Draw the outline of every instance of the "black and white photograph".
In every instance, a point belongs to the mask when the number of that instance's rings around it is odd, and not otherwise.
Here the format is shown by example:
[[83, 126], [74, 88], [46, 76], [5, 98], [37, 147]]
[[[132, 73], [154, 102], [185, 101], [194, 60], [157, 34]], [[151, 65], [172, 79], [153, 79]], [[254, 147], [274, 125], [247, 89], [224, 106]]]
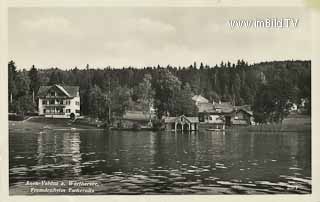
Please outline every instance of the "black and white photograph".
[[312, 26], [310, 12], [304, 7], [10, 7], [8, 11], [8, 95], [8, 99], [9, 195], [222, 195], [308, 195], [313, 194], [311, 148], [311, 114], [312, 98], [311, 94]]

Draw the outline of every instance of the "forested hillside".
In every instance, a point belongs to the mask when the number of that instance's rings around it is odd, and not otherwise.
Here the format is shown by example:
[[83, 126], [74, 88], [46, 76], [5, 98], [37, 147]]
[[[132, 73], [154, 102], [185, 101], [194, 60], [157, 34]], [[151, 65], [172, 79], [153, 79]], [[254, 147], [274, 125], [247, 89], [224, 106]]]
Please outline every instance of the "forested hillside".
[[252, 106], [255, 118], [257, 122], [280, 121], [286, 116], [291, 103], [300, 104], [302, 98], [306, 101], [307, 109], [306, 113], [310, 113], [311, 99], [311, 61], [274, 61], [248, 65], [245, 61], [240, 60], [235, 64], [228, 62], [223, 62], [219, 65], [212, 66], [201, 63], [195, 63], [187, 67], [174, 67], [169, 65], [165, 67], [158, 66], [150, 67], [130, 67], [126, 68], [108, 67], [102, 68], [92, 67], [88, 65], [83, 69], [75, 67], [69, 70], [62, 70], [58, 68], [44, 69], [34, 66], [29, 70], [18, 68], [12, 60], [8, 63], [9, 71], [9, 92], [8, 96], [10, 112], [23, 113], [36, 110], [36, 102], [33, 102], [33, 97], [36, 98], [39, 86], [56, 84], [80, 86], [81, 106], [81, 114], [107, 119], [107, 113], [110, 109], [116, 117], [121, 117], [126, 110], [139, 107], [146, 112], [152, 104], [156, 109], [158, 117], [164, 115], [195, 114], [196, 110], [191, 100], [191, 95], [200, 94], [212, 101], [228, 101], [236, 105], [242, 105], [247, 104]]

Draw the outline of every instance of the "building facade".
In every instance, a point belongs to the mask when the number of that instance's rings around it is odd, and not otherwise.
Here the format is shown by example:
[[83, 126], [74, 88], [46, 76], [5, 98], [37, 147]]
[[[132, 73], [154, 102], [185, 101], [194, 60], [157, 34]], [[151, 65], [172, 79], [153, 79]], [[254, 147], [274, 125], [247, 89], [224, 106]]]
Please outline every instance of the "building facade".
[[53, 86], [41, 86], [38, 93], [38, 114], [42, 116], [53, 118], [75, 118], [80, 116], [80, 103], [79, 88], [80, 87], [76, 86], [51, 85]]
[[165, 130], [170, 131], [197, 131], [198, 129], [199, 120], [198, 117], [187, 117], [183, 115], [182, 116], [176, 117], [167, 117], [164, 119], [165, 125]]
[[254, 125], [253, 113], [251, 111], [241, 108], [240, 109], [236, 109], [233, 116], [231, 118], [231, 124], [234, 125], [241, 126]]
[[[218, 128], [220, 129], [226, 126], [245, 126], [254, 124], [253, 115], [249, 105], [241, 106], [235, 106], [229, 102], [222, 102], [214, 103], [205, 102], [205, 97], [202, 101], [197, 103], [194, 99], [196, 105], [198, 109], [198, 113], [200, 124], [205, 125], [210, 128]], [[202, 97], [201, 95], [197, 97]]]

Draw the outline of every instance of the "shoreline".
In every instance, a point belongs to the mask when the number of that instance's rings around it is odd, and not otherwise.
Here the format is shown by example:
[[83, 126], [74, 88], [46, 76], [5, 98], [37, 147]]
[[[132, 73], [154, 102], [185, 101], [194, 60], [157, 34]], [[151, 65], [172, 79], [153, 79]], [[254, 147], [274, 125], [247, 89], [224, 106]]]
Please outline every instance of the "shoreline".
[[[52, 119], [40, 117], [27, 117], [29, 118], [21, 121], [9, 121], [9, 133], [14, 131], [18, 132], [35, 131], [33, 130], [40, 131], [84, 131], [88, 130], [93, 131], [103, 131], [105, 130], [118, 131], [164, 131], [151, 128], [109, 128], [99, 127], [91, 123], [70, 121], [70, 119]], [[250, 132], [299, 132], [310, 131], [312, 130], [311, 117], [306, 117], [287, 121], [283, 123], [263, 124], [259, 125], [239, 126], [235, 126], [227, 127], [224, 132], [240, 131], [244, 130]], [[206, 131], [206, 128], [202, 128], [197, 132], [202, 131]], [[176, 132], [182, 132], [181, 130]]]

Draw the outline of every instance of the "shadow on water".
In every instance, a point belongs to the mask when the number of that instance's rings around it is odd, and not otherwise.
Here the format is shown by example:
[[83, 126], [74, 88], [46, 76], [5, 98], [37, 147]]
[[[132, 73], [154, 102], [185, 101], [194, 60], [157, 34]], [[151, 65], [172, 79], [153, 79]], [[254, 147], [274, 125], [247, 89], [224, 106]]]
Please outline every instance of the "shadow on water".
[[21, 181], [45, 179], [55, 180], [74, 179], [93, 179], [99, 181], [101, 185], [100, 193], [107, 194], [155, 194], [160, 193], [183, 194], [202, 193], [206, 194], [297, 193], [311, 193], [311, 134], [307, 133], [270, 133], [228, 132], [216, 132], [212, 131], [175, 133], [139, 131], [135, 132], [125, 131], [89, 131], [71, 132], [49, 131], [45, 133], [13, 133], [9, 135], [10, 147], [10, 186], [19, 188]]

